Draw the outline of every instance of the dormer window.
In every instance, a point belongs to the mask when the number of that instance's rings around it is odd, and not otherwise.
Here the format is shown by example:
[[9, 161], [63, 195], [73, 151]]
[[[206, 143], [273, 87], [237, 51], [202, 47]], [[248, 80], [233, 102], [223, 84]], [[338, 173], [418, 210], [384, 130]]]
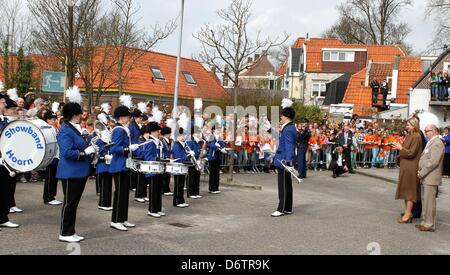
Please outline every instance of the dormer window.
[[323, 61], [326, 62], [355, 62], [355, 52], [343, 51], [323, 51]]
[[190, 72], [183, 72], [184, 77], [188, 84], [194, 85], [198, 84], [197, 83]]
[[151, 67], [152, 72], [155, 78], [159, 80], [165, 80], [165, 79], [159, 67]]

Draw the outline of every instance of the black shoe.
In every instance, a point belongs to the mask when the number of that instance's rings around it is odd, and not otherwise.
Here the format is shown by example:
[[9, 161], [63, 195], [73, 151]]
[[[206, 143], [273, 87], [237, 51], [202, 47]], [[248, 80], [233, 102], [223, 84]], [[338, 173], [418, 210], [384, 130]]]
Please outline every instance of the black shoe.
[[337, 177], [337, 175], [333, 174], [334, 175], [332, 176], [335, 180]]
[[353, 171], [349, 171], [350, 174], [356, 174], [356, 172], [352, 170]]

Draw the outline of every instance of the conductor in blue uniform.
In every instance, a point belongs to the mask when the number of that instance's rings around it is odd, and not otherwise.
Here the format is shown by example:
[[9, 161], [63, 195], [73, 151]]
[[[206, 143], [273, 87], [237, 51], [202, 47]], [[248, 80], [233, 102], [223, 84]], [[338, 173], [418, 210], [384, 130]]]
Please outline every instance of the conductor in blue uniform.
[[292, 175], [284, 169], [283, 163], [289, 166], [293, 166], [295, 155], [295, 150], [298, 134], [296, 127], [293, 121], [296, 115], [295, 110], [291, 107], [287, 107], [282, 110], [281, 119], [281, 130], [278, 149], [274, 160], [274, 164], [278, 171], [278, 182], [279, 204], [277, 211], [272, 214], [273, 217], [280, 217], [286, 214], [292, 214], [293, 206], [293, 198]]

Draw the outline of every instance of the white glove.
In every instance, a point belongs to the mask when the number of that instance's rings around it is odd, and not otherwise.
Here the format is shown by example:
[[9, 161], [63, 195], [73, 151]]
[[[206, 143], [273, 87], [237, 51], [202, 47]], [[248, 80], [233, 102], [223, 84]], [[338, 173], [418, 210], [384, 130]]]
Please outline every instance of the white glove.
[[129, 148], [130, 151], [133, 152], [139, 149], [139, 145], [137, 144], [132, 144], [134, 145], [130, 145]]
[[226, 149], [222, 149], [220, 150], [223, 154], [227, 154], [227, 150]]
[[95, 153], [96, 151], [95, 147], [94, 146], [90, 146], [84, 150], [84, 152], [86, 155], [90, 155]]
[[111, 161], [113, 157], [112, 155], [105, 155], [105, 157], [104, 157], [106, 161]]
[[195, 157], [195, 152], [194, 151], [190, 151], [189, 154], [190, 156]]
[[222, 146], [218, 143], [216, 143], [215, 146], [220, 148]]

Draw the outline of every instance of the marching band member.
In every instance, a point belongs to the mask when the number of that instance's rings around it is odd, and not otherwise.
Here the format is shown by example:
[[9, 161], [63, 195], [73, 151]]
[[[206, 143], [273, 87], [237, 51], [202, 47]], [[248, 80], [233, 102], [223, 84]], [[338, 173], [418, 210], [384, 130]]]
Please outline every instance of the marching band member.
[[112, 145], [111, 147], [112, 159], [110, 167], [110, 172], [113, 176], [115, 188], [113, 204], [113, 209], [111, 227], [120, 231], [127, 231], [129, 227], [134, 229], [135, 225], [128, 222], [129, 190], [130, 179], [129, 170], [126, 166], [126, 160], [129, 156], [129, 154], [135, 151], [139, 148], [139, 145], [131, 144], [130, 134], [127, 126], [130, 120], [131, 114], [128, 106], [120, 106], [114, 111], [114, 116], [117, 121], [117, 123], [112, 133]]
[[[196, 126], [192, 135], [191, 139], [186, 142], [186, 145], [190, 151], [191, 157], [195, 158], [197, 161], [201, 161], [201, 151], [205, 148], [206, 144], [204, 142], [200, 137], [201, 133], [201, 129]], [[201, 171], [199, 171], [193, 166], [189, 166], [188, 187], [188, 195], [190, 199], [201, 199], [200, 192], [200, 183]]]
[[[170, 159], [172, 155], [172, 142], [171, 138], [172, 132], [171, 128], [167, 127], [162, 128], [161, 133], [161, 139], [163, 146], [164, 159]], [[162, 191], [163, 192], [165, 196], [173, 196], [173, 194], [171, 191], [170, 187], [171, 175], [169, 174], [164, 174], [162, 177], [163, 184]]]
[[[10, 211], [10, 195], [13, 189], [13, 185], [16, 179], [10, 177], [9, 172], [4, 166], [0, 165], [0, 176], [2, 180], [0, 187], [0, 228], [18, 228], [20, 225], [10, 222], [8, 215]], [[0, 134], [7, 125], [9, 123], [8, 119], [4, 115], [6, 107], [6, 101], [8, 97], [0, 93]], [[0, 81], [0, 86], [3, 86], [1, 82]]]
[[85, 237], [81, 237], [76, 234], [75, 227], [77, 211], [78, 206], [85, 188], [90, 171], [90, 161], [89, 156], [95, 153], [96, 149], [92, 146], [89, 146], [86, 140], [82, 137], [80, 124], [82, 115], [81, 96], [78, 89], [75, 87], [68, 90], [67, 93], [70, 103], [65, 104], [62, 111], [64, 120], [63, 124], [57, 137], [59, 147], [60, 155], [57, 171], [57, 178], [61, 180], [64, 194], [64, 201], [62, 209], [61, 220], [60, 235], [59, 240], [65, 242], [73, 243], [83, 241]]
[[[148, 201], [149, 201], [147, 192], [147, 182], [145, 178], [145, 174], [138, 172], [137, 172], [135, 200], [140, 203], [144, 203]], [[150, 136], [150, 133], [146, 133], [147, 126], [145, 125], [140, 129], [141, 135], [138, 144], [142, 144], [148, 140]], [[142, 145], [135, 153], [134, 155], [136, 159], [144, 160], [144, 145]]]
[[[11, 97], [7, 99], [6, 100], [6, 105], [5, 109], [6, 119], [10, 122], [11, 122], [17, 119], [17, 105], [15, 101], [10, 98], [13, 97], [17, 97], [17, 91], [14, 89], [9, 89], [7, 94]], [[10, 213], [10, 214], [19, 213], [23, 213], [23, 210], [17, 207], [16, 205], [15, 196], [17, 181], [16, 177], [14, 177], [11, 181], [11, 189], [9, 193]]]
[[273, 163], [278, 170], [278, 182], [279, 204], [277, 211], [272, 214], [272, 217], [280, 217], [286, 214], [292, 214], [293, 206], [293, 197], [292, 176], [289, 172], [285, 170], [284, 164], [289, 166], [293, 166], [295, 155], [295, 147], [298, 136], [298, 133], [295, 125], [293, 121], [296, 115], [295, 111], [292, 107], [293, 102], [287, 99], [283, 100], [283, 109], [281, 115], [281, 131], [278, 149]]
[[[177, 161], [175, 162], [182, 163], [190, 163], [189, 158], [186, 151], [186, 136], [183, 128], [179, 128], [178, 133], [177, 140], [174, 144], [173, 149], [173, 156]], [[189, 207], [189, 204], [185, 203], [184, 194], [184, 187], [186, 180], [186, 175], [174, 175], [174, 189], [173, 206], [180, 208], [184, 208]]]
[[226, 146], [223, 140], [221, 140], [221, 129], [213, 126], [212, 131], [213, 129], [213, 133], [212, 138], [208, 144], [209, 151], [208, 156], [210, 174], [209, 185], [209, 193], [214, 194], [220, 194], [219, 188], [220, 182], [220, 175], [221, 153], [227, 155]]
[[[131, 140], [131, 144], [139, 144], [139, 139], [140, 141], [142, 123], [144, 119], [144, 115], [140, 110], [136, 109], [131, 113], [131, 120], [128, 126], [130, 132]], [[136, 191], [136, 187], [138, 180], [139, 176], [139, 172], [130, 170], [130, 190]]]
[[[96, 142], [96, 146], [99, 148], [98, 157], [98, 162], [96, 165], [96, 177], [97, 185], [99, 188], [100, 193], [99, 200], [98, 209], [105, 211], [112, 211], [112, 175], [109, 171], [112, 158], [110, 153], [110, 149], [111, 144], [108, 143], [109, 140], [98, 139]], [[108, 119], [106, 113], [102, 113], [98, 115], [99, 121], [105, 125], [109, 124], [108, 123]]]
[[[143, 157], [145, 161], [160, 161], [163, 156], [163, 145], [159, 138], [161, 128], [157, 122], [152, 122], [144, 127], [143, 131], [145, 139], [151, 142], [143, 146]], [[146, 180], [150, 187], [150, 202], [148, 211], [148, 215], [155, 218], [160, 218], [167, 215], [162, 211], [162, 175], [146, 174], [145, 176]]]
[[[56, 176], [58, 165], [59, 160], [57, 155], [57, 157], [55, 157], [50, 165], [46, 167], [46, 175], [44, 185], [43, 198], [44, 204], [54, 206], [58, 206], [63, 203], [57, 200], [56, 200], [58, 180]], [[56, 123], [57, 115], [52, 111], [47, 111], [44, 116], [43, 119], [46, 123], [54, 128], [56, 133], [57, 131], [55, 125]]]

